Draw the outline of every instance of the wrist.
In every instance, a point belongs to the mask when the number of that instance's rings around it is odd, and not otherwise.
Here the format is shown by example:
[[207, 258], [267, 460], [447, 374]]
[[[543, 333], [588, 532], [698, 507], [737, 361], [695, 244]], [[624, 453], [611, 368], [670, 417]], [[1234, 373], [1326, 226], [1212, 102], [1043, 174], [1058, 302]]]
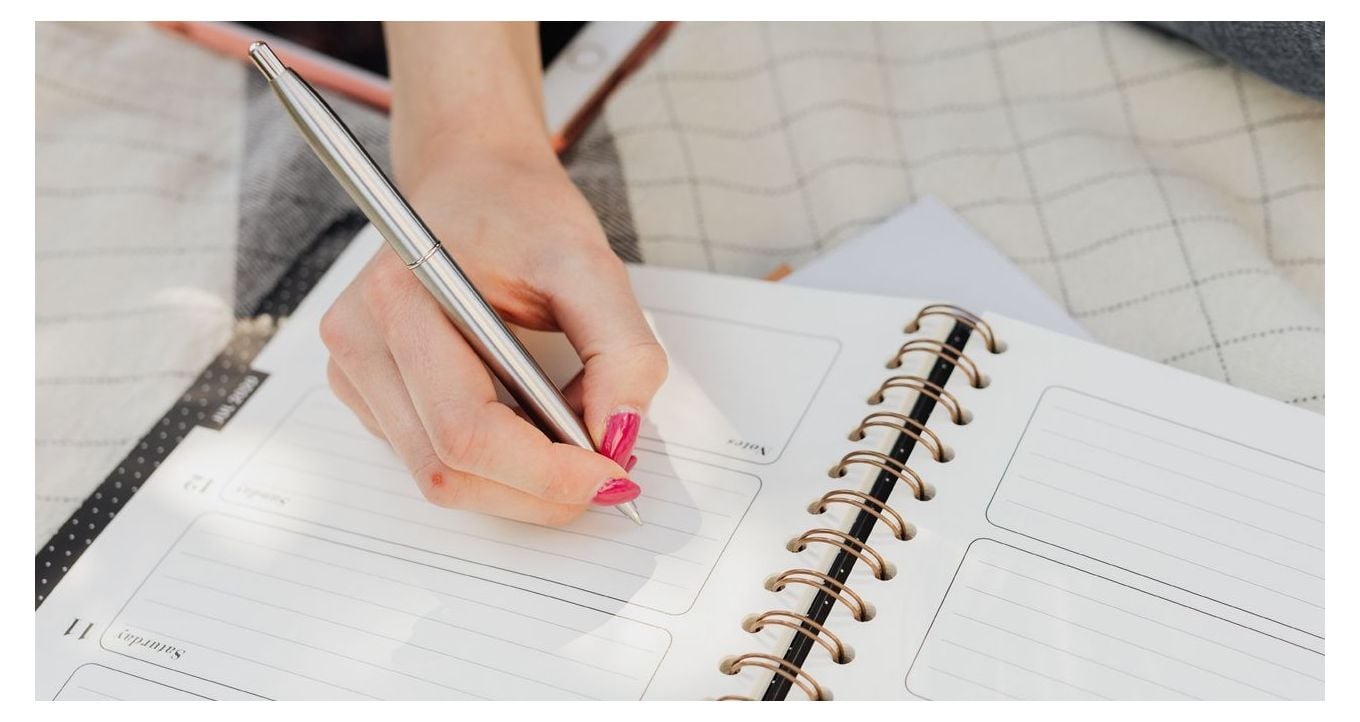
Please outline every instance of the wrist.
[[456, 114], [410, 121], [394, 113], [392, 128], [392, 162], [397, 184], [403, 187], [421, 184], [428, 178], [448, 170], [488, 162], [496, 162], [534, 168], [549, 164], [560, 165], [546, 132], [541, 124], [485, 115], [474, 118]]

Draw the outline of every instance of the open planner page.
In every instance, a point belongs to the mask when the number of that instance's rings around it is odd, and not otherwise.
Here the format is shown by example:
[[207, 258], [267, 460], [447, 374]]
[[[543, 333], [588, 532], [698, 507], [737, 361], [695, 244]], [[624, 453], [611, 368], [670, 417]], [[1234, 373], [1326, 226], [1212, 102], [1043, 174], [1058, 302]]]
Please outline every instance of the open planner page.
[[895, 491], [890, 502], [918, 529], [910, 543], [877, 542], [898, 568], [898, 578], [870, 587], [879, 615], [873, 622], [837, 629], [859, 654], [852, 664], [822, 668], [821, 682], [840, 697], [959, 699], [1322, 699], [1324, 688], [1324, 519], [1323, 418], [1318, 415], [1133, 357], [990, 314], [986, 319], [1009, 348], [994, 355], [974, 333], [965, 350], [991, 382], [975, 389], [956, 371], [947, 387], [974, 416], [967, 425], [955, 425], [943, 408], [935, 408], [930, 425], [956, 453], [948, 463], [935, 463], [917, 450], [909, 462], [936, 491], [928, 502]]
[[[825, 569], [831, 555], [824, 544], [797, 553], [786, 548], [788, 540], [812, 526], [845, 527], [844, 508], [811, 515], [807, 504], [832, 486], [826, 469], [850, 447], [845, 428], [861, 416], [866, 384], [877, 378], [918, 302], [796, 289], [681, 272], [634, 268], [634, 285], [671, 362], [671, 374], [643, 425], [633, 477], [645, 491], [637, 503], [646, 526], [636, 527], [614, 509], [596, 508], [562, 529], [539, 527], [434, 506], [426, 501], [387, 444], [372, 437], [325, 386], [326, 352], [316, 333], [321, 314], [381, 243], [369, 228], [352, 245], [255, 363], [265, 380], [223, 430], [195, 429], [92, 544], [37, 612], [37, 697], [73, 699], [319, 698], [572, 699], [696, 698], [758, 694], [770, 675], [758, 669], [719, 670], [723, 657], [756, 649], [780, 656], [792, 633], [772, 627], [748, 633], [741, 621], [754, 610], [805, 608], [812, 590], [794, 584], [772, 592], [764, 584], [769, 575], [790, 568]], [[578, 368], [556, 338], [532, 338], [559, 382]]]

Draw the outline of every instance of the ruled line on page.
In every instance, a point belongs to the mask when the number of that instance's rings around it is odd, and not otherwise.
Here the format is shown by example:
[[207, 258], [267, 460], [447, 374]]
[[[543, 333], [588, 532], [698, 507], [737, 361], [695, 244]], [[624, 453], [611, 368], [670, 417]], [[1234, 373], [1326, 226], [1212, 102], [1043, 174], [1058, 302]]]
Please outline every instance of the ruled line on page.
[[1297, 674], [1319, 682], [1323, 681], [1322, 677], [1296, 668], [1208, 637], [1113, 603], [1067, 589], [1044, 580], [986, 561], [978, 561], [979, 565], [988, 567], [1000, 573], [1029, 581], [1100, 606], [1117, 611], [1140, 620], [1193, 638], [1238, 654], [1246, 656], [1271, 666]]
[[208, 621], [249, 632], [330, 655], [379, 670], [388, 672], [442, 688], [473, 699], [489, 700], [488, 697], [480, 695], [408, 672], [389, 667], [364, 659], [281, 635], [215, 617], [193, 610], [183, 608], [155, 599], [145, 599], [146, 603], [158, 606]]
[[[409, 472], [402, 467], [368, 458], [337, 452], [331, 449], [317, 447], [290, 440], [280, 440], [275, 443], [285, 446], [313, 452], [328, 458], [339, 459], [372, 466], [408, 479], [410, 478]], [[678, 500], [661, 495], [654, 491], [649, 492], [644, 488], [644, 497], [657, 502], [680, 507], [726, 519], [732, 518], [732, 513]], [[634, 467], [634, 477], [658, 476], [668, 478], [686, 484], [690, 483], [673, 475], [652, 474], [646, 470]], [[267, 461], [267, 463], [279, 464], [277, 461]], [[733, 492], [740, 497], [742, 492]]]
[[1324, 523], [1321, 516], [1296, 511], [1280, 507], [1277, 502], [1265, 497], [1257, 496], [1196, 476], [1188, 474], [1183, 471], [1149, 461], [1145, 459], [1108, 448], [1083, 439], [1046, 428], [1040, 428], [1038, 431], [1109, 454], [1158, 471], [1175, 475], [1218, 490], [1257, 502], [1277, 511], [1283, 511], [1317, 523]]
[[274, 671], [279, 672], [344, 691], [373, 700], [378, 700], [379, 698], [339, 684], [274, 665], [249, 657], [218, 648], [205, 643], [170, 634], [164, 631], [152, 628], [143, 624], [125, 624], [130, 628], [143, 631], [156, 636], [178, 642], [188, 647], [195, 647], [237, 659], [255, 665], [259, 665]]
[[[552, 533], [594, 539], [608, 544], [621, 546], [654, 554], [664, 555], [673, 560], [696, 565], [704, 565], [703, 561], [689, 558], [640, 544], [623, 541], [617, 538], [564, 527], [551, 529]], [[504, 544], [541, 553], [568, 558], [578, 561], [589, 561], [580, 557], [555, 553], [535, 546], [511, 544], [496, 538], [464, 532], [455, 527], [442, 525], [429, 525], [433, 527], [454, 534], [476, 538], [485, 541]], [[264, 488], [359, 510], [364, 510], [368, 507], [347, 505], [337, 500], [299, 490], [291, 486], [274, 484], [261, 486]], [[360, 484], [352, 484], [367, 491], [390, 494], [399, 497], [402, 502], [419, 505], [422, 509], [431, 504], [428, 500]], [[396, 519], [407, 519], [402, 514], [389, 515]], [[526, 527], [540, 529], [544, 528], [519, 522]], [[339, 480], [319, 475], [314, 475], [332, 481]], [[370, 511], [370, 513], [379, 514], [382, 512]], [[605, 566], [619, 571], [619, 568]]]
[[1146, 646], [1112, 633], [1072, 621], [1061, 616], [1020, 602], [969, 584], [969, 590], [1030, 612], [1047, 617], [1063, 625], [1083, 630], [1100, 637], [1116, 641], [1147, 652], [1175, 664], [1182, 664], [1233, 683], [1254, 689], [1274, 698], [1283, 699], [1283, 697], [1249, 682], [1174, 656], [1165, 651]]
[[585, 557], [579, 557], [485, 536], [457, 530], [447, 526], [416, 521], [402, 515], [380, 512], [358, 505], [348, 504], [321, 496], [292, 490], [282, 489], [285, 493], [374, 516], [379, 516], [403, 523], [491, 543], [575, 562], [676, 588], [684, 588], [684, 584], [656, 578], [650, 572], [640, 572], [616, 566]]
[[1322, 605], [1303, 598], [1237, 575], [1228, 573], [1209, 565], [1196, 562], [1188, 558], [1130, 538], [1124, 537], [1109, 531], [1065, 517], [1055, 513], [1020, 502], [1007, 500], [1009, 505], [1021, 508], [1119, 541], [1123, 543], [1139, 547], [1196, 567], [1200, 569], [1222, 575], [1264, 591], [1284, 597], [1321, 609]]
[[[325, 697], [336, 691], [373, 698], [588, 699], [641, 697], [670, 642], [666, 631], [573, 602], [264, 523], [220, 515], [202, 517], [171, 549], [110, 626], [143, 630], [154, 642], [113, 640], [115, 651], [239, 689], [258, 689], [278, 698]], [[325, 684], [332, 692], [322, 692], [303, 683]], [[441, 590], [452, 582], [463, 595]], [[169, 658], [166, 643], [177, 647]], [[294, 681], [279, 677], [286, 670]]]
[[956, 671], [953, 671], [929, 665], [929, 669], [943, 675], [959, 680], [976, 687], [1002, 696], [1011, 700], [1024, 700], [1028, 698], [1020, 697], [994, 687], [985, 683], [966, 676]]
[[115, 701], [125, 701], [123, 698], [84, 686], [78, 686], [77, 688], [83, 691], [94, 695], [100, 698]]
[[[203, 535], [219, 537], [234, 544], [244, 544], [279, 554], [369, 577], [447, 598], [501, 612], [511, 612], [505, 608], [474, 598], [455, 594], [388, 575], [384, 575], [342, 564], [232, 536], [204, 530]], [[565, 624], [559, 621], [515, 611], [516, 615], [569, 631], [587, 635], [619, 645], [646, 652], [656, 652], [660, 649], [635, 645], [626, 641], [602, 635], [596, 630], [589, 630]]]
[[[975, 655], [1040, 678], [1055, 682], [1061, 685], [1102, 700], [1109, 701], [1111, 698], [1105, 696], [1075, 684], [1063, 678], [1041, 672], [1025, 664], [1004, 658], [994, 653], [981, 650], [969, 646], [952, 639], [940, 638], [939, 643], [947, 644]], [[954, 676], [960, 676], [955, 671]], [[932, 666], [931, 669], [939, 669]]]
[[1059, 485], [1053, 484], [1022, 474], [1017, 474], [1017, 477], [1034, 484], [1047, 488], [1124, 515], [1131, 516], [1178, 533], [1193, 537], [1234, 552], [1246, 555], [1318, 580], [1324, 580], [1322, 575], [1256, 552], [1241, 547], [1147, 515], [1138, 513], [1065, 488]]
[[1044, 391], [1023, 433], [988, 508], [987, 517], [993, 524], [1321, 638], [1323, 627], [1324, 560], [1322, 470], [1136, 409], [1056, 386]]
[[[977, 694], [970, 685], [982, 683], [996, 690], [1023, 689], [1028, 698], [1072, 698], [1073, 692], [1110, 699], [1305, 699], [1322, 697], [1322, 654], [1097, 575], [1000, 542], [979, 539], [969, 547], [909, 672], [907, 684], [912, 693], [932, 699], [962, 699]], [[1058, 687], [1033, 678], [1037, 674]]]
[[[1249, 522], [1236, 516], [1225, 514], [1220, 511], [1192, 503], [1183, 499], [1165, 496], [1160, 497], [1168, 502], [1201, 512], [1250, 528], [1255, 532], [1265, 534], [1322, 552], [1324, 547], [1288, 535], [1266, 526]], [[1035, 452], [1034, 456], [1059, 465], [1067, 467], [1091, 476], [1142, 492], [1152, 491], [1141, 485], [1040, 453]]]
[[[440, 619], [384, 604], [361, 597], [340, 592], [317, 585], [304, 583], [203, 556], [185, 553], [191, 556], [289, 584], [314, 590], [404, 615], [418, 620], [431, 622], [496, 641], [547, 655], [597, 670], [636, 680], [643, 679], [617, 670], [597, 665], [542, 648], [524, 644], [463, 625], [459, 625]], [[211, 585], [168, 574], [164, 578], [225, 595], [324, 621], [332, 621], [305, 611], [295, 609]]]
[[1159, 688], [1192, 700], [1201, 700], [1197, 696], [1176, 687], [1158, 682], [1125, 669], [1116, 664], [1102, 661], [1091, 656], [1079, 654], [1060, 644], [1026, 635], [1002, 625], [955, 611], [955, 616], [989, 628], [1004, 635], [1029, 642], [1070, 658], [1107, 669], [1121, 675]]
[[[156, 700], [212, 700], [213, 698], [187, 689], [95, 662], [85, 662], [76, 668], [54, 696], [53, 700], [77, 700], [98, 699], [151, 701]], [[246, 696], [261, 699], [267, 699], [242, 690], [233, 690]], [[176, 684], [182, 684], [186, 680], [176, 679]]]
[[[402, 639], [341, 622], [316, 613], [310, 613], [219, 589], [198, 585], [203, 588], [239, 599], [300, 616], [308, 620], [320, 622], [397, 643], [401, 646], [426, 652], [460, 663], [474, 666], [531, 683], [547, 687], [585, 699], [595, 699], [577, 691], [521, 674], [490, 664], [419, 644], [410, 640]], [[157, 604], [250, 631], [268, 635], [287, 641], [298, 642], [290, 638], [274, 634], [247, 624], [234, 622], [192, 610], [183, 609], [155, 599], [147, 599], [148, 603]], [[443, 686], [448, 689], [470, 696], [484, 699], [488, 698], [469, 691], [436, 683], [431, 680], [411, 675], [416, 678]], [[396, 669], [386, 668], [390, 671], [401, 673]]]
[[1161, 437], [1124, 426], [1088, 414], [1084, 414], [1069, 408], [1058, 406], [1054, 406], [1055, 411], [1076, 416], [1082, 419], [1142, 437], [1170, 447], [1196, 454], [1242, 471], [1275, 481], [1308, 493], [1322, 495], [1322, 490], [1265, 473], [1259, 469], [1206, 453], [1202, 450], [1173, 442]]
[[367, 433], [329, 392], [318, 388], [291, 411], [224, 488], [223, 496], [229, 501], [551, 581], [671, 613], [679, 613], [691, 605], [760, 489], [760, 480], [753, 475], [642, 450], [631, 476], [644, 490], [636, 502], [648, 523], [638, 528], [612, 510], [594, 508], [562, 527], [542, 527], [436, 506], [427, 501], [387, 444]]

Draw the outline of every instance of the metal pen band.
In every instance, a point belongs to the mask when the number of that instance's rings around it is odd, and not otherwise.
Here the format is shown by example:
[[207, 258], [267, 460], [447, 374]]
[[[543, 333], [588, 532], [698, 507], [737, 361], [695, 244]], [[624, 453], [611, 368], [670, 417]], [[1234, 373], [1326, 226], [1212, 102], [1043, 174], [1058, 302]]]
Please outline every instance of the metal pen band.
[[430, 258], [442, 248], [442, 244], [436, 242], [436, 244], [432, 247], [420, 258], [413, 262], [405, 264], [408, 270], [414, 270]]

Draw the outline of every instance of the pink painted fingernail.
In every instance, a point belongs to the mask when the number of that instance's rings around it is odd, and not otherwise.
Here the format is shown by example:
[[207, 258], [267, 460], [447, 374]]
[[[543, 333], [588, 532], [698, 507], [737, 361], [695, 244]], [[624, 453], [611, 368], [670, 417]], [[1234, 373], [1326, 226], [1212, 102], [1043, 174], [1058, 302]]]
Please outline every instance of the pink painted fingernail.
[[624, 466], [625, 470], [631, 472], [638, 461], [638, 457], [635, 455], [630, 455], [628, 462]]
[[600, 453], [622, 466], [629, 458], [640, 428], [640, 415], [634, 411], [617, 411], [609, 417], [600, 445]]
[[626, 478], [618, 478], [610, 480], [600, 487], [592, 501], [595, 505], [612, 506], [634, 500], [642, 493], [638, 485]]

